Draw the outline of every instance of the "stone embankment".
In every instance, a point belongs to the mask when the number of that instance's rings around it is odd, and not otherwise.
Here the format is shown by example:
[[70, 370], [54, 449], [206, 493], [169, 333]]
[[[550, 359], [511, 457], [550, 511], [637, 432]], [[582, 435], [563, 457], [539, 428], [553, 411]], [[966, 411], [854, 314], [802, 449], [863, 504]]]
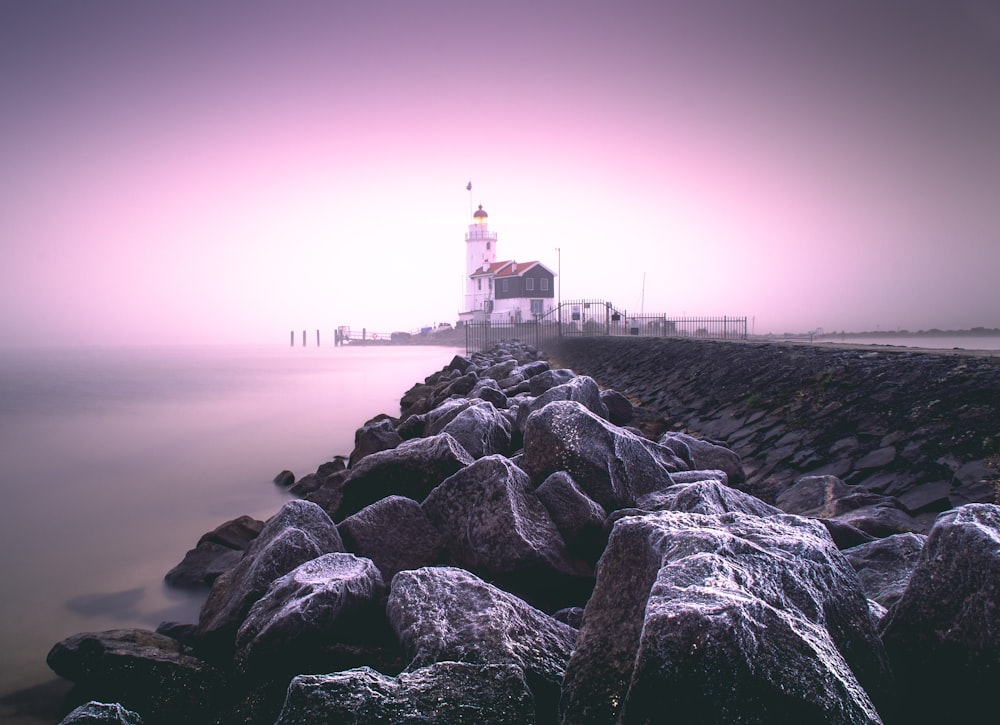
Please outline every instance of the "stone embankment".
[[[275, 480], [296, 496], [265, 523], [241, 516], [206, 534], [167, 578], [175, 585], [209, 588], [197, 625], [164, 624], [155, 632], [128, 629], [78, 634], [55, 645], [47, 658], [54, 671], [75, 682], [78, 707], [63, 723], [565, 723], [651, 722], [850, 723], [972, 721], [993, 706], [991, 686], [1000, 670], [1000, 506], [969, 501], [979, 491], [958, 474], [974, 460], [989, 465], [989, 433], [972, 425], [996, 399], [960, 402], [989, 376], [978, 367], [902, 358], [898, 372], [877, 357], [833, 357], [764, 348], [756, 363], [737, 348], [625, 340], [563, 345], [556, 354], [601, 380], [554, 365], [519, 343], [455, 360], [403, 395], [400, 417], [380, 415], [357, 430], [354, 451], [299, 479], [286, 472]], [[891, 392], [903, 373], [935, 381], [938, 403], [917, 409], [908, 394], [906, 426]], [[948, 511], [939, 499], [920, 510], [905, 503], [906, 493], [936, 481], [948, 469]], [[891, 471], [909, 479], [904, 491], [879, 482]]]

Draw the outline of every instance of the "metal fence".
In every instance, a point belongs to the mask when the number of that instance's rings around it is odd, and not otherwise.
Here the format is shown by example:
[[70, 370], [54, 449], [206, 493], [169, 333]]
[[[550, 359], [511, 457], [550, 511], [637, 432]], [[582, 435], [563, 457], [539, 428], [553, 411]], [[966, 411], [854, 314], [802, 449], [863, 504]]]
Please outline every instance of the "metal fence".
[[502, 342], [516, 340], [542, 348], [553, 339], [569, 336], [626, 336], [725, 339], [746, 339], [748, 332], [748, 320], [747, 316], [699, 317], [674, 317], [650, 314], [631, 315], [617, 308], [610, 302], [598, 300], [578, 300], [563, 303], [549, 314], [529, 322], [495, 322], [487, 321], [467, 322], [465, 326], [466, 352], [486, 350]]

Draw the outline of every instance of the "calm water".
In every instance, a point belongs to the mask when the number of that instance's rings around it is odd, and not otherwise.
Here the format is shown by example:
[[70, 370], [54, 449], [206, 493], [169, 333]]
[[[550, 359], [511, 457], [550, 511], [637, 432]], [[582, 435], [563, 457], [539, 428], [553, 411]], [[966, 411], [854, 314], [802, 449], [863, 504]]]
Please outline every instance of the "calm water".
[[270, 482], [276, 473], [287, 468], [300, 477], [338, 454], [350, 454], [355, 429], [377, 413], [399, 414], [398, 398], [414, 383], [447, 364], [457, 349], [432, 347], [271, 347], [0, 351], [0, 571], [0, 722], [45, 723], [18, 713], [27, 690], [53, 680], [43, 658], [55, 642], [74, 633], [122, 627], [154, 628], [163, 620], [196, 621], [202, 598], [166, 589], [161, 578], [205, 532], [241, 513], [267, 519], [288, 499]]

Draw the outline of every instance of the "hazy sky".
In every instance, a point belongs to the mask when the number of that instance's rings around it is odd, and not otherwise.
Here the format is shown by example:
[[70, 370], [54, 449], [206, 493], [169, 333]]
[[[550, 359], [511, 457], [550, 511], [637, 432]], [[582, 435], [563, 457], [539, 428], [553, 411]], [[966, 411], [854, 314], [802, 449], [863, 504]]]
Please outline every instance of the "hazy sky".
[[540, 260], [555, 271], [561, 247], [561, 298], [601, 297], [627, 309], [676, 315], [747, 315], [758, 332], [1000, 326], [1000, 6], [993, 0], [772, 0], [608, 2], [305, 1], [0, 0], [0, 343], [282, 342], [290, 331], [348, 325], [386, 331], [455, 320], [464, 297], [464, 239], [473, 203], [487, 209], [502, 259]]

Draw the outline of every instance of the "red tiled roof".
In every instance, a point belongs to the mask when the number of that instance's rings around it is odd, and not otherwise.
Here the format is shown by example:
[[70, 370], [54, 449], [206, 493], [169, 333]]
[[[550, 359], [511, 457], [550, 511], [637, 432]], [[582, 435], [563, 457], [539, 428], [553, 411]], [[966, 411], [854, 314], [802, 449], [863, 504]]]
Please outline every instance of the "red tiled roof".
[[540, 266], [547, 271], [551, 272], [537, 261], [521, 262], [517, 262], [513, 260], [505, 260], [492, 263], [485, 271], [481, 268], [472, 274], [471, 277], [491, 276], [498, 277], [514, 277], [522, 275], [536, 266]]

